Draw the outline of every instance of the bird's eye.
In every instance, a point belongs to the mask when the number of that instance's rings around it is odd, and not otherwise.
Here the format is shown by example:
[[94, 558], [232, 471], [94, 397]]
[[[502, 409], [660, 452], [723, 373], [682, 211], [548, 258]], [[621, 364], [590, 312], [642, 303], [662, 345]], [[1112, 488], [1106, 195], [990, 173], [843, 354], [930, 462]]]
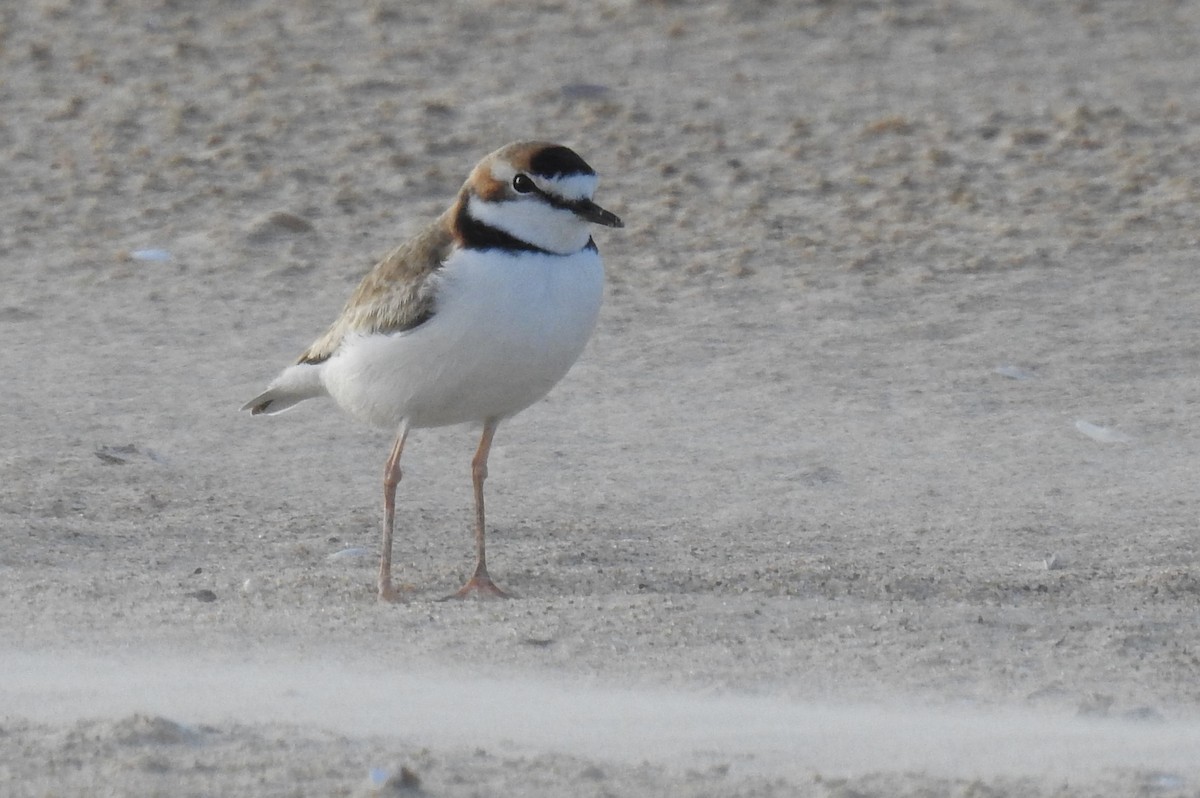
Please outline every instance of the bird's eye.
[[522, 194], [528, 193], [535, 190], [535, 186], [531, 178], [524, 174], [519, 173], [514, 177], [512, 185], [515, 191]]

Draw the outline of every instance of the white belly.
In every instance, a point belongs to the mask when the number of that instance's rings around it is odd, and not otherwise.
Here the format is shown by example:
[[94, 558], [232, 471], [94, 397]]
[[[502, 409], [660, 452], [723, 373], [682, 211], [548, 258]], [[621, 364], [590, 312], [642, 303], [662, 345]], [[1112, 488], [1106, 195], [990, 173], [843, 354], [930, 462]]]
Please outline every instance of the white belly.
[[413, 427], [429, 427], [510, 417], [543, 397], [566, 373], [582, 351], [594, 327], [603, 295], [603, 270], [598, 253], [588, 249], [567, 257], [525, 253], [515, 256], [466, 250], [453, 254], [442, 269], [435, 316], [417, 329], [400, 333], [350, 336], [335, 355], [323, 365], [321, 379], [330, 395], [345, 411], [369, 423], [394, 428], [406, 417]]

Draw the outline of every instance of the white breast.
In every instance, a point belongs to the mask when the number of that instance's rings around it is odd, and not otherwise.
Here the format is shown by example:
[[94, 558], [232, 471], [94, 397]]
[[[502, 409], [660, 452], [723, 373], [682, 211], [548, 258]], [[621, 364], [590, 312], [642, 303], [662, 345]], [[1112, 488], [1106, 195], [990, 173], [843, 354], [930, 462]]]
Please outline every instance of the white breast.
[[512, 416], [540, 399], [563, 377], [582, 351], [594, 327], [602, 299], [603, 271], [598, 252], [587, 249], [568, 256], [464, 250], [452, 254], [440, 273], [435, 316], [424, 324], [408, 332], [354, 336], [344, 341], [337, 354], [323, 365], [321, 378], [330, 395], [344, 410], [369, 423], [394, 428], [406, 417], [413, 427], [432, 427]]

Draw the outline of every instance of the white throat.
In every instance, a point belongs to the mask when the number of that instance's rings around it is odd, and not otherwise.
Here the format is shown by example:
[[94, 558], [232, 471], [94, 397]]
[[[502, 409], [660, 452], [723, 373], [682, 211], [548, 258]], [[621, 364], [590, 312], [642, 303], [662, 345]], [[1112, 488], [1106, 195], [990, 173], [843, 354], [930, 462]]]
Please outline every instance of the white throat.
[[534, 194], [507, 201], [490, 202], [473, 195], [468, 198], [466, 212], [475, 219], [489, 226], [500, 230], [523, 242], [557, 254], [570, 254], [585, 248], [590, 238], [590, 225], [568, 210], [552, 207]]

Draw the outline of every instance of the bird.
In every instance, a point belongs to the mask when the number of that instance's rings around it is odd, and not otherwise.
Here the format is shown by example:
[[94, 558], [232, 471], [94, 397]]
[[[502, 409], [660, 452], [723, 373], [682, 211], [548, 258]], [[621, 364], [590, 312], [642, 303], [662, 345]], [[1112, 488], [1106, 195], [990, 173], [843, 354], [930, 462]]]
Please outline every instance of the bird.
[[475, 569], [461, 589], [447, 598], [511, 598], [491, 579], [486, 562], [484, 492], [489, 452], [498, 426], [545, 396], [579, 358], [596, 325], [604, 291], [604, 268], [592, 235], [593, 225], [621, 229], [623, 220], [592, 200], [599, 180], [594, 169], [570, 147], [545, 141], [516, 141], [489, 153], [474, 167], [446, 211], [379, 261], [363, 278], [332, 325], [241, 410], [272, 416], [310, 398], [327, 397], [356, 420], [396, 432], [384, 469], [382, 540], [377, 586], [380, 601], [404, 601], [404, 595], [391, 581], [396, 491], [402, 476], [400, 460], [411, 430], [462, 424], [481, 424], [483, 429], [471, 463], [474, 509]]

